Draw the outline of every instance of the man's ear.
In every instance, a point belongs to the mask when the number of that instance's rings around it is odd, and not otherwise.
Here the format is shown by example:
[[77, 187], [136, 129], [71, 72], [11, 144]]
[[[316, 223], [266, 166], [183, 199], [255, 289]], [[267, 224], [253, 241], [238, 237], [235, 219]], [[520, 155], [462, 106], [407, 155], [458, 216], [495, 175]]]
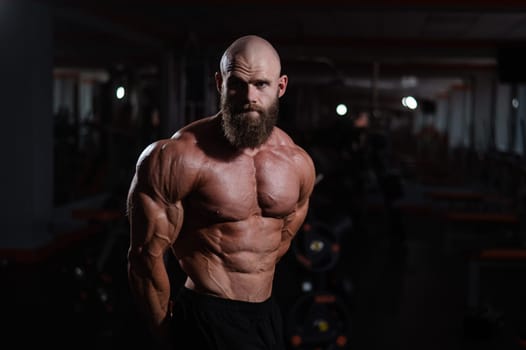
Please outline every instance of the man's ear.
[[216, 88], [219, 93], [221, 93], [223, 80], [221, 73], [217, 72], [215, 72], [215, 74]]
[[283, 75], [279, 78], [278, 83], [278, 97], [282, 97], [285, 93], [287, 87], [288, 81], [288, 77], [287, 75]]

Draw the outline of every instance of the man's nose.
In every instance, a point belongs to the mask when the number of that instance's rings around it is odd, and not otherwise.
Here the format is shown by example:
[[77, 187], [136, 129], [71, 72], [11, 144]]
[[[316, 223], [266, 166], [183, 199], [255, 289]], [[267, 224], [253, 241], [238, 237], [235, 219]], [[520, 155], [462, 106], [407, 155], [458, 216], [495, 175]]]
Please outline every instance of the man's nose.
[[257, 93], [258, 93], [257, 89], [254, 85], [250, 84], [249, 83], [246, 89], [246, 97], [248, 101], [248, 102], [252, 103], [257, 101]]

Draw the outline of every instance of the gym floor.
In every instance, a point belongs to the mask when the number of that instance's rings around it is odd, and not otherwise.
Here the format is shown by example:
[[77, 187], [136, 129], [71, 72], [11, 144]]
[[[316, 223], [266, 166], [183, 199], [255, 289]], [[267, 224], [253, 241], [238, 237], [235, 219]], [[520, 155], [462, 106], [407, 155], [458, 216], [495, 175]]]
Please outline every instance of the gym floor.
[[[427, 191], [438, 187], [408, 181], [404, 183], [404, 195], [390, 212], [386, 210], [378, 194], [370, 193], [363, 228], [343, 230], [339, 251], [335, 250], [332, 263], [316, 271], [301, 264], [294, 246], [278, 265], [275, 283], [275, 294], [281, 304], [287, 326], [287, 339], [301, 331], [301, 324], [306, 325], [308, 306], [297, 306], [300, 299], [310, 291], [335, 295], [342, 304], [331, 304], [326, 314], [317, 310], [317, 325], [307, 324], [303, 336], [304, 344], [316, 333], [342, 332], [347, 338], [347, 348], [368, 350], [377, 349], [426, 350], [521, 349], [519, 339], [526, 329], [524, 318], [524, 295], [526, 287], [522, 273], [526, 264], [505, 268], [496, 265], [483, 268], [477, 285], [479, 306], [475, 309], [468, 308], [469, 253], [481, 248], [481, 242], [490, 242], [492, 238], [474, 238], [473, 232], [480, 233], [482, 229], [447, 223], [434, 213], [441, 208], [441, 204], [425, 195]], [[21, 264], [2, 260], [2, 309], [5, 345], [13, 343], [19, 348], [26, 345], [76, 349], [151, 348], [150, 338], [135, 310], [128, 291], [125, 259], [128, 236], [121, 231], [109, 238], [110, 233], [102, 231], [76, 243], [42, 261]], [[111, 241], [111, 253], [100, 266], [101, 251]], [[331, 349], [336, 347], [318, 345], [304, 346], [297, 349]], [[506, 231], [501, 234], [512, 238], [514, 233]]]

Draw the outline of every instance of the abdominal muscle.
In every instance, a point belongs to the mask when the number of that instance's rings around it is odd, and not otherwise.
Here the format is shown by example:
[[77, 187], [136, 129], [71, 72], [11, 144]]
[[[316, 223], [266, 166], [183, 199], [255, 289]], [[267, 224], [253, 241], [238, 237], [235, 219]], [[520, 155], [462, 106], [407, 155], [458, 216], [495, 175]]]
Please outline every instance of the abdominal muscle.
[[175, 252], [183, 270], [188, 275], [184, 287], [203, 293], [229, 299], [253, 302], [262, 302], [270, 297], [276, 264], [279, 259], [280, 246], [290, 242], [282, 242], [283, 219], [265, 218], [257, 215], [242, 221], [220, 223], [204, 229], [181, 232], [176, 246], [182, 248]]

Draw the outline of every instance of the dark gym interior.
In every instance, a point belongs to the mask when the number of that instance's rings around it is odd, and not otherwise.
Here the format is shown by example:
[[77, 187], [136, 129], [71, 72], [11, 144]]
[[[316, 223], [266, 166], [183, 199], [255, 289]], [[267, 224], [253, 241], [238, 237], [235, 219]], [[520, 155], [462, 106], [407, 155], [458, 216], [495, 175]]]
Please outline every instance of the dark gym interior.
[[[307, 219], [277, 269], [274, 291], [286, 321], [286, 342], [290, 349], [508, 350], [526, 348], [526, 2], [518, 0], [340, 1], [267, 1], [263, 3], [153, 0], [122, 1], [6, 0], [0, 2], [2, 137], [2, 232], [0, 242], [2, 348], [150, 349], [155, 346], [130, 296], [126, 271], [129, 229], [125, 211], [125, 198], [139, 152], [152, 141], [170, 136], [181, 126], [217, 111], [219, 101], [214, 79], [222, 52], [238, 36], [255, 33], [269, 40], [279, 52], [290, 84], [281, 102], [278, 125], [313, 156], [318, 177]], [[175, 289], [183, 282], [181, 271], [173, 271]]]

